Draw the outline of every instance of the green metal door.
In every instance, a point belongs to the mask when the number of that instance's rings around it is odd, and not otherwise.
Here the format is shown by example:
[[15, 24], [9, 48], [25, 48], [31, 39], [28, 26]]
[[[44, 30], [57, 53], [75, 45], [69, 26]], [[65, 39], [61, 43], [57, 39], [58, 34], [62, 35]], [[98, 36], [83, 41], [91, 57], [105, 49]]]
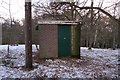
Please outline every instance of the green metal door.
[[70, 26], [72, 25], [66, 25], [62, 24], [64, 25], [58, 25], [58, 57], [61, 57], [70, 56], [71, 48], [70, 49], [71, 45], [71, 38], [70, 40], [71, 27]]

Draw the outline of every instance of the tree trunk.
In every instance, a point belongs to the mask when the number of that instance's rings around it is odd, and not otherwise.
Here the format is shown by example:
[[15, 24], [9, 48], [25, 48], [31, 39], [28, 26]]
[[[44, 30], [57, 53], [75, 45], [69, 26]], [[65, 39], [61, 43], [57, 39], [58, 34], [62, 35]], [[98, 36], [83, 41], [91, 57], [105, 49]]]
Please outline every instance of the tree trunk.
[[39, 50], [38, 45], [36, 44], [35, 45], [38, 52]]
[[114, 51], [115, 49], [116, 44], [115, 40], [116, 36], [115, 38], [115, 31], [113, 34], [113, 47], [112, 47]]
[[92, 46], [92, 33], [93, 21], [93, 2], [91, 2], [91, 20], [90, 31], [89, 30], [90, 34], [89, 37], [90, 35], [89, 42], [89, 48], [87, 49], [91, 50]]
[[98, 26], [96, 26], [95, 35], [94, 33], [94, 38], [93, 47], [97, 47], [96, 43], [97, 39], [98, 30]]
[[119, 17], [119, 21], [118, 25], [119, 23], [118, 28], [118, 48], [120, 48], [120, 19]]
[[88, 28], [86, 31], [86, 47], [90, 46], [89, 45], [89, 41], [88, 32]]
[[[31, 22], [31, 17], [32, 19], [31, 14], [31, 2], [25, 2], [25, 49], [26, 55], [25, 68], [29, 70], [31, 70], [33, 68], [32, 63], [32, 35]], [[27, 1], [28, 0], [26, 0], [26, 1]]]
[[10, 51], [9, 45], [8, 43], [7, 52], [9, 55]]

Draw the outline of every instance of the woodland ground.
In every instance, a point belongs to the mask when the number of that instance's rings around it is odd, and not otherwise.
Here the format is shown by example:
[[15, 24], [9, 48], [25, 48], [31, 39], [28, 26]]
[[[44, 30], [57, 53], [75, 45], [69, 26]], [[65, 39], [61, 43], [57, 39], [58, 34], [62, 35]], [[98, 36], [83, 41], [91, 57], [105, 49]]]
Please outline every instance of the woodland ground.
[[39, 57], [35, 55], [37, 55], [35, 46], [33, 44], [33, 64], [35, 67], [33, 70], [29, 71], [25, 71], [23, 68], [23, 67], [25, 63], [25, 59], [24, 61], [25, 55], [25, 46], [23, 45], [14, 46], [10, 46], [10, 52], [8, 55], [7, 50], [7, 45], [0, 45], [0, 57], [1, 61], [0, 68], [0, 79], [7, 78], [60, 78], [68, 78], [66, 79], [73, 78], [83, 78], [81, 79], [90, 78], [94, 79], [99, 78], [105, 78], [105, 80], [111, 80], [111, 78], [115, 78], [114, 79], [118, 77], [118, 63], [119, 65], [118, 59], [119, 51], [118, 49], [114, 50], [110, 49], [100, 49], [94, 48], [91, 50], [89, 50], [85, 47], [81, 47], [81, 59], [77, 59], [69, 57], [65, 58], [59, 58], [43, 59], [39, 59]]

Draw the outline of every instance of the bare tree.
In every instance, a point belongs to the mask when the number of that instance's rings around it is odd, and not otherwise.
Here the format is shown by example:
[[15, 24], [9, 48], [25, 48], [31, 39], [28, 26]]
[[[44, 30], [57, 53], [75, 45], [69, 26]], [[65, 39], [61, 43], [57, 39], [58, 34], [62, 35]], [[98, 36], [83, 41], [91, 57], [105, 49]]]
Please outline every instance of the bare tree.
[[[46, 5], [48, 6], [41, 5], [37, 3], [37, 4], [38, 5], [34, 4], [35, 11], [38, 16], [40, 15], [38, 13], [42, 14], [40, 16], [45, 19], [46, 17], [53, 20], [77, 20], [83, 23], [83, 25], [81, 29], [85, 29], [83, 27], [87, 26], [86, 27], [86, 31], [84, 32], [86, 32], [84, 37], [86, 37], [85, 39], [81, 39], [82, 41], [85, 40], [86, 45], [90, 47], [89, 48], [90, 50], [92, 46], [93, 47], [100, 46], [101, 44], [103, 45], [108, 45], [107, 38], [106, 39], [104, 35], [103, 37], [103, 34], [100, 35], [104, 38], [105, 38], [102, 42], [104, 43], [101, 43], [99, 38], [100, 38], [99, 33], [100, 28], [102, 28], [100, 29], [104, 31], [106, 30], [105, 28], [108, 27], [108, 23], [107, 25], [104, 21], [103, 23], [105, 23], [101, 25], [100, 23], [101, 23], [104, 17], [102, 16], [111, 17], [108, 19], [111, 19], [116, 22], [119, 23], [119, 20], [108, 12], [106, 11], [105, 10], [109, 8], [109, 6], [102, 9], [102, 6], [104, 2], [104, 0], [100, 1], [98, 5], [98, 7], [94, 7], [92, 3], [90, 7], [86, 7], [85, 4], [86, 4], [88, 0], [84, 0], [84, 1], [80, 3], [79, 2], [71, 3], [73, 4], [69, 3], [51, 3], [51, 5]], [[107, 33], [105, 32], [106, 35], [108, 32], [109, 35], [109, 29], [107, 29], [107, 32]], [[115, 41], [116, 38], [112, 38], [115, 39], [113, 40], [114, 42], [112, 43], [116, 43]], [[41, 10], [44, 12], [39, 12], [39, 10]], [[100, 26], [104, 26], [103, 27], [98, 27], [98, 25]], [[82, 5], [82, 7], [78, 7], [80, 6]], [[110, 6], [110, 7], [114, 7], [112, 6], [114, 5]], [[90, 17], [91, 15], [91, 19]], [[111, 38], [110, 36], [109, 38]], [[107, 44], [105, 43], [107, 42]], [[117, 5], [117, 2], [116, 3]], [[103, 28], [105, 29], [102, 29]], [[115, 34], [116, 36], [116, 33]]]

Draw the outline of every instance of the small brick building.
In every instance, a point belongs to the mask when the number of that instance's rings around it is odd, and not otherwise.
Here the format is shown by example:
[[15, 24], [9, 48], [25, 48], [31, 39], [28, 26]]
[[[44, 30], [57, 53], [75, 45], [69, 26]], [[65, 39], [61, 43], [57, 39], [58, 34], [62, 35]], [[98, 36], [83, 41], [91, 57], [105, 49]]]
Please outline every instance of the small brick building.
[[[71, 56], [72, 54], [71, 52], [74, 47], [72, 46], [73, 42], [72, 39], [73, 41], [75, 37], [72, 37], [74, 31], [71, 30], [73, 30], [72, 27], [76, 27], [78, 23], [77, 22], [69, 21], [40, 21], [39, 24], [39, 42], [40, 48], [39, 53], [41, 58], [45, 58], [58, 57], [62, 57]], [[76, 54], [79, 55], [79, 53]]]

